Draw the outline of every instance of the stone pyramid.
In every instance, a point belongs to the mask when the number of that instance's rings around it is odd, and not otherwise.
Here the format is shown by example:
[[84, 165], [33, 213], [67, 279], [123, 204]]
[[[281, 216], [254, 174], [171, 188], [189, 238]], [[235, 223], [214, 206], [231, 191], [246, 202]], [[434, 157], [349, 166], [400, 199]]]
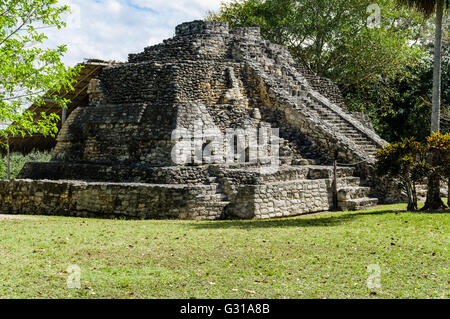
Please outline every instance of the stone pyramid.
[[60, 132], [51, 163], [27, 163], [16, 181], [0, 183], [1, 211], [12, 213], [43, 213], [61, 215], [139, 218], [182, 218], [186, 219], [265, 218], [288, 216], [330, 210], [333, 206], [333, 159], [338, 161], [337, 184], [340, 209], [355, 209], [376, 204], [384, 195], [375, 186], [371, 172], [374, 162], [374, 151], [385, 144], [367, 122], [342, 108], [340, 90], [330, 81], [316, 76], [296, 63], [286, 48], [262, 39], [258, 28], [238, 28], [230, 31], [227, 24], [214, 21], [194, 21], [177, 26], [175, 36], [138, 54], [130, 54], [128, 62], [104, 69], [99, 79], [90, 83], [90, 106], [77, 108], [70, 116]]

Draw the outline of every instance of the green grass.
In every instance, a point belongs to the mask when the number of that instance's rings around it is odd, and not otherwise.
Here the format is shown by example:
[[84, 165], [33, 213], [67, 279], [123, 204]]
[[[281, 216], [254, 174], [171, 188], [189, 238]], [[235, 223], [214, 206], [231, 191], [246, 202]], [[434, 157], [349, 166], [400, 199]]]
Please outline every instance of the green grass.
[[[136, 221], [88, 219], [40, 216], [25, 220], [0, 220], [0, 297], [5, 298], [449, 298], [449, 213], [412, 213], [401, 211], [406, 205], [379, 206], [369, 211], [319, 214], [295, 218], [259, 221], [219, 221], [207, 222], [185, 221]], [[66, 283], [68, 265], [77, 264], [81, 269], [81, 289], [68, 289]], [[367, 289], [367, 266], [372, 264], [379, 265], [381, 289]]]
[[[23, 155], [19, 153], [13, 153], [10, 155], [11, 169], [11, 179], [15, 179], [24, 166], [26, 162], [46, 162], [50, 161], [51, 157], [51, 152], [45, 152], [35, 151], [27, 155]], [[0, 157], [0, 179], [7, 179], [7, 157]]]

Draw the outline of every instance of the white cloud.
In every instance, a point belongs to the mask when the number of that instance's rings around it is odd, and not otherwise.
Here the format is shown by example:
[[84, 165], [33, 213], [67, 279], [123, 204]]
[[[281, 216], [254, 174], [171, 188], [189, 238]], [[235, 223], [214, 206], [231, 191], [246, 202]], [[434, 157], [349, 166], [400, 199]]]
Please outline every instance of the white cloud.
[[110, 60], [126, 61], [128, 53], [134, 53], [143, 51], [144, 47], [158, 43], [167, 38], [173, 36], [175, 26], [184, 22], [204, 18], [208, 10], [218, 10], [221, 0], [69, 0], [62, 0], [61, 3], [68, 3], [72, 8], [72, 14], [67, 20], [69, 26], [60, 30], [52, 30], [45, 32], [49, 38], [47, 44], [53, 47], [64, 43], [69, 47], [63, 62], [72, 66], [86, 58], [96, 58]]

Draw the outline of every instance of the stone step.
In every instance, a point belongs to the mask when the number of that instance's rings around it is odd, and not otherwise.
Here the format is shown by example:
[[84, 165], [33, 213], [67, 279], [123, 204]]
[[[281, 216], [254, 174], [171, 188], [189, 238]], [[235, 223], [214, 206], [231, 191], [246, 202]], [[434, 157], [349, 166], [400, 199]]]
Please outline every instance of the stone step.
[[[278, 162], [276, 161], [278, 160], [279, 165], [285, 166], [288, 165], [292, 165], [294, 158], [293, 156], [284, 156], [272, 157], [268, 156], [270, 157], [262, 157], [258, 158], [257, 162], [253, 163], [249, 163], [249, 164], [253, 164], [253, 166], [270, 166]], [[242, 163], [245, 164], [247, 163]]]
[[337, 182], [338, 190], [339, 188], [350, 187], [356, 187], [360, 186], [361, 182], [360, 178], [358, 177], [344, 177], [342, 178], [338, 178]]
[[355, 129], [347, 123], [340, 122], [342, 123], [335, 123], [335, 125], [339, 128], [343, 130], [355, 131]]
[[349, 134], [361, 135], [361, 133], [354, 128], [346, 124], [347, 125], [336, 125], [335, 123], [335, 125], [340, 131], [345, 132]]
[[376, 147], [374, 147], [370, 145], [370, 146], [366, 144], [355, 142], [355, 144], [359, 146], [361, 148], [367, 151], [375, 151], [376, 149]]
[[344, 201], [340, 201], [338, 205], [341, 210], [348, 211], [360, 210], [367, 209], [371, 207], [375, 206], [379, 203], [377, 198], [361, 198], [359, 199], [353, 199]]
[[359, 186], [357, 187], [346, 187], [338, 189], [338, 200], [340, 201], [344, 201], [348, 200], [355, 199], [367, 198], [369, 195], [371, 191], [370, 187], [365, 187]]
[[303, 166], [318, 165], [317, 162], [317, 160], [311, 159], [294, 159], [293, 158], [292, 165], [297, 166]]
[[322, 110], [318, 109], [320, 110], [315, 109], [319, 112], [318, 113], [327, 118], [338, 119], [338, 116], [334, 113], [332, 111], [326, 110]]
[[[245, 184], [255, 184], [272, 183], [286, 181], [304, 180], [333, 179], [333, 166], [313, 165], [291, 165], [285, 166], [274, 167], [272, 171], [271, 167], [264, 171], [265, 166], [255, 167], [235, 167], [225, 166], [222, 168], [225, 177], [230, 178], [235, 178], [235, 175], [245, 179]], [[355, 171], [355, 167], [337, 167], [338, 183], [338, 187], [342, 188], [347, 187], [355, 187], [360, 185], [360, 179], [353, 176]]]
[[337, 115], [334, 120], [335, 120], [335, 124], [338, 126], [345, 127], [352, 127], [349, 123], [341, 118], [340, 119]]
[[[308, 178], [311, 179], [332, 179], [333, 177], [333, 167], [331, 166], [310, 166], [309, 169]], [[355, 169], [354, 167], [337, 167], [337, 177], [339, 178], [346, 177], [350, 177], [354, 175]]]
[[336, 126], [339, 131], [346, 134], [357, 136], [363, 136], [360, 132], [353, 128], [349, 126], [341, 127], [343, 126]]

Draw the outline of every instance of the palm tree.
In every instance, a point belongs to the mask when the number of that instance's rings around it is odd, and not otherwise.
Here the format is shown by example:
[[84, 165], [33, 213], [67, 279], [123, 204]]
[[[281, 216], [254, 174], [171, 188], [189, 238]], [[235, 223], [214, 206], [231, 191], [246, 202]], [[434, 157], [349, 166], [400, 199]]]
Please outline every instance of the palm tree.
[[432, 132], [440, 132], [440, 116], [441, 94], [441, 68], [442, 36], [442, 25], [445, 5], [449, 6], [450, 0], [397, 0], [401, 3], [417, 9], [424, 14], [425, 17], [429, 17], [436, 10], [436, 28], [434, 48], [434, 60], [433, 83], [432, 111], [431, 128]]
[[[441, 71], [442, 35], [442, 24], [445, 6], [449, 7], [450, 0], [397, 0], [401, 3], [417, 9], [424, 14], [425, 17], [429, 17], [436, 10], [436, 28], [434, 48], [434, 59], [433, 82], [432, 111], [431, 128], [431, 132], [440, 132], [440, 116], [441, 94]], [[427, 197], [424, 210], [428, 210], [439, 209], [445, 206], [440, 197], [440, 179], [438, 175], [433, 175], [428, 178], [428, 186]]]

